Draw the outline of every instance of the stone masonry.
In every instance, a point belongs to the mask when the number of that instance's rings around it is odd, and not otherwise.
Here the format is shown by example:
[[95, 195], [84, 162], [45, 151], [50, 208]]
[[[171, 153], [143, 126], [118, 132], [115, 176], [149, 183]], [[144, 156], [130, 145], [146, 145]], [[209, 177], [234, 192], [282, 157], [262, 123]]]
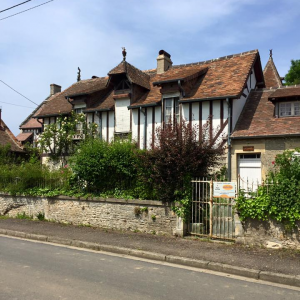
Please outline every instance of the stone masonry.
[[137, 231], [149, 233], [166, 234], [172, 235], [177, 233], [176, 229], [178, 221], [170, 206], [159, 201], [139, 200], [109, 199], [100, 198], [98, 199], [82, 199], [60, 196], [55, 198], [33, 197], [18, 196], [14, 197], [8, 195], [0, 194], [0, 215], [6, 215], [11, 217], [15, 217], [19, 214], [25, 214], [36, 218], [39, 213], [44, 214], [46, 220], [63, 223], [78, 225], [82, 225], [112, 229]]

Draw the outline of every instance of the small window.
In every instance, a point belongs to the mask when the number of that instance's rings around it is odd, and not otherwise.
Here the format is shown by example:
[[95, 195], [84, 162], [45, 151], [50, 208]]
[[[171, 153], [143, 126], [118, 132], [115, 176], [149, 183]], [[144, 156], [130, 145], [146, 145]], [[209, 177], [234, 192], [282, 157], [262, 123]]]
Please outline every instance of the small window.
[[281, 102], [283, 103], [279, 103], [279, 116], [282, 117], [296, 116], [300, 116], [300, 103], [298, 102]]
[[240, 159], [256, 159], [261, 157], [261, 154], [241, 154], [240, 157]]

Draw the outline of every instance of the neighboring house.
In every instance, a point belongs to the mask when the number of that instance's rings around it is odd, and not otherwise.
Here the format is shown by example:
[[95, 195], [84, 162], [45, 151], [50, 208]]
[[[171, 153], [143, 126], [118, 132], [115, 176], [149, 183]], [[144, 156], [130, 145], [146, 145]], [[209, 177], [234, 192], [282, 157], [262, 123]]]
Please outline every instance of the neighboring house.
[[24, 153], [23, 149], [21, 145], [18, 141], [14, 135], [7, 126], [1, 118], [2, 111], [0, 108], [0, 146], [3, 146], [10, 145], [10, 151], [16, 153], [14, 154], [20, 155]]
[[42, 120], [44, 125], [55, 122], [58, 115], [69, 115], [72, 110], [78, 113], [82, 112], [86, 114], [88, 122], [93, 122], [99, 125], [99, 137], [107, 141], [111, 141], [117, 136], [126, 137], [129, 133], [142, 149], [152, 147], [155, 140], [155, 129], [167, 123], [173, 123], [181, 119], [200, 127], [199, 135], [201, 138], [202, 127], [208, 120], [210, 121], [209, 138], [211, 142], [220, 145], [225, 145], [231, 141], [228, 137], [233, 131], [249, 95], [252, 90], [265, 87], [263, 72], [261, 65], [259, 52], [255, 50], [201, 62], [179, 65], [173, 65], [170, 54], [161, 50], [157, 58], [157, 69], [142, 71], [133, 66], [126, 61], [126, 52], [123, 50], [123, 61], [117, 66], [108, 72], [108, 76], [99, 78], [93, 75], [92, 79], [79, 81], [60, 93], [54, 95], [46, 101], [38, 112], [34, 114], [34, 118]]
[[35, 147], [37, 146], [37, 140], [39, 135], [42, 131], [43, 127], [43, 121], [44, 120], [35, 118], [35, 117], [42, 109], [45, 103], [49, 100], [50, 100], [53, 95], [61, 92], [61, 86], [55, 84], [51, 84], [50, 87], [50, 94], [32, 113], [21, 123], [20, 128], [20, 134], [16, 137], [19, 142], [24, 146], [27, 142]]
[[300, 146], [300, 86], [282, 86], [282, 79], [279, 75], [273, 61], [272, 55], [271, 55], [264, 72], [266, 88], [251, 91], [240, 117], [231, 136], [232, 142], [231, 156], [232, 164], [232, 179], [237, 180], [239, 174], [241, 178], [241, 184], [246, 188], [248, 180], [248, 187], [252, 189], [252, 184], [254, 189], [268, 173], [269, 171], [274, 169], [274, 163], [276, 155], [281, 153], [287, 149], [294, 149]]

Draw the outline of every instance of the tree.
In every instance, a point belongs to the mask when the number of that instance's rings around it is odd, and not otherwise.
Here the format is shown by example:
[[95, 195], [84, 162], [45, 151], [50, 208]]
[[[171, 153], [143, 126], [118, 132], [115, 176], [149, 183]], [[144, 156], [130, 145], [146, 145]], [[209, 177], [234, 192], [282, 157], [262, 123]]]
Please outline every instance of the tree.
[[89, 136], [93, 136], [96, 134], [98, 125], [94, 123], [87, 124], [85, 115], [72, 112], [69, 116], [60, 116], [57, 120], [57, 122], [45, 126], [43, 133], [39, 137], [38, 143], [42, 152], [49, 153], [52, 160], [62, 160], [63, 163], [65, 163], [65, 157], [73, 153], [75, 148], [75, 144], [73, 139], [74, 135], [78, 135], [79, 139], [82, 140]]
[[287, 85], [291, 85], [300, 84], [300, 60], [291, 60], [291, 66], [288, 72], [285, 77], [286, 86]]

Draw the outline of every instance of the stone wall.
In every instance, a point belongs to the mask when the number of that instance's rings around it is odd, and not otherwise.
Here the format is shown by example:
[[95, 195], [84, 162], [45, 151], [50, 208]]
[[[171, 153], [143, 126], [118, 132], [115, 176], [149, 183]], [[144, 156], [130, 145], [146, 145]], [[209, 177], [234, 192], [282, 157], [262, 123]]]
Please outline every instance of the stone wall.
[[0, 215], [6, 215], [11, 217], [15, 217], [19, 214], [24, 213], [35, 218], [40, 213], [44, 214], [45, 219], [56, 222], [78, 225], [89, 225], [89, 226], [123, 230], [139, 231], [148, 233], [167, 234], [181, 234], [177, 227], [182, 225], [180, 221], [172, 211], [170, 206], [166, 205], [159, 201], [139, 200], [109, 199], [100, 198], [95, 200], [91, 199], [82, 199], [61, 196], [54, 198], [15, 196], [16, 197], [0, 194]]
[[287, 248], [300, 249], [300, 221], [297, 222], [295, 228], [290, 228], [285, 226], [281, 223], [274, 220], [262, 221], [249, 219], [244, 222], [240, 223], [241, 227], [236, 225], [236, 230], [237, 242], [249, 245], [264, 246], [262, 247], [277, 249], [283, 248]]

